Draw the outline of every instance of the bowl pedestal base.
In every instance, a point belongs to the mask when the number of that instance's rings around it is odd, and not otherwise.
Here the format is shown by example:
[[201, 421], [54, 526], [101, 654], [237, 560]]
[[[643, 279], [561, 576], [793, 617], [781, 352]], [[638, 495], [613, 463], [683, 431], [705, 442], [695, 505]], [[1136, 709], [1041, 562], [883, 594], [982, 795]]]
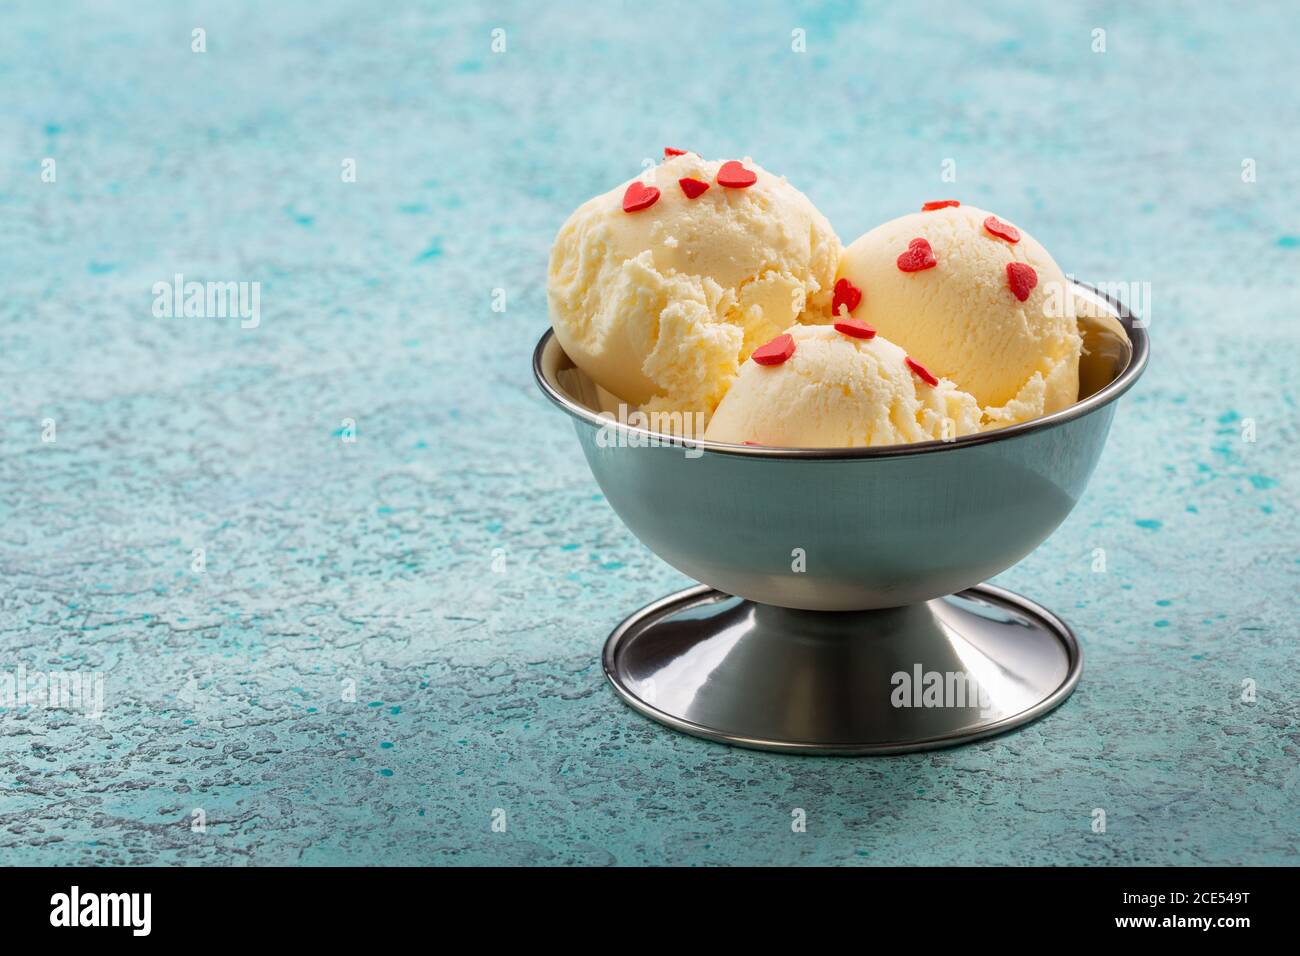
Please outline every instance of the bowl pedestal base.
[[983, 738], [1029, 723], [1062, 703], [1076, 687], [1082, 668], [1082, 652], [1070, 628], [1048, 610], [1004, 589], [985, 584], [920, 604], [882, 610], [837, 612], [798, 610], [755, 603], [700, 586], [672, 594], [636, 612], [611, 633], [602, 655], [606, 675], [624, 701], [642, 714], [682, 732], [744, 747], [805, 754], [890, 754], [946, 747]]

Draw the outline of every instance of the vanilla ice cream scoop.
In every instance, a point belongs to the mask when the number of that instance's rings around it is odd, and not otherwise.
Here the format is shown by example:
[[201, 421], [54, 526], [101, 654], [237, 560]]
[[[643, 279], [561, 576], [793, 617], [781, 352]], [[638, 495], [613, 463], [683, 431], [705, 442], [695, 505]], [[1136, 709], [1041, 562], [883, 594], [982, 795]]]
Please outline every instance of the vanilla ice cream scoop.
[[897, 218], [864, 234], [845, 250], [837, 276], [852, 289], [852, 316], [872, 326], [937, 375], [947, 377], [981, 404], [985, 429], [1024, 421], [1065, 408], [1078, 399], [1081, 336], [1066, 306], [1066, 277], [1046, 250], [1029, 235], [985, 211], [954, 203], [928, 203], [925, 211]]
[[552, 248], [548, 276], [548, 301], [553, 329], [566, 354], [599, 385], [625, 401], [652, 410], [711, 413], [750, 353], [810, 311], [828, 316], [841, 246], [828, 222], [799, 190], [750, 161], [714, 162], [686, 153], [671, 156], [645, 174], [581, 205], [563, 225]]
[[912, 360], [901, 348], [878, 335], [866, 339], [871, 330], [854, 322], [848, 335], [833, 326], [796, 325], [788, 329], [771, 349], [764, 347], [754, 356], [772, 364], [747, 361], [711, 419], [704, 437], [712, 441], [792, 447], [864, 447], [954, 438], [980, 431], [981, 411], [973, 396], [958, 390], [951, 381], [936, 379], [922, 364]]

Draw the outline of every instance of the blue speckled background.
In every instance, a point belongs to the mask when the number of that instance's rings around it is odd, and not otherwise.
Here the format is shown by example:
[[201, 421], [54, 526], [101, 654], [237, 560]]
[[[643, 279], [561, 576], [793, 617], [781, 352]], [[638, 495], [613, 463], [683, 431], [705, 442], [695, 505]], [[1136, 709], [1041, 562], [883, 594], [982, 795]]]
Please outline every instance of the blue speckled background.
[[[1300, 721], [1297, 710], [1297, 313], [1300, 248], [1299, 22], [1287, 4], [1206, 5], [1060, 4], [659, 4], [85, 3], [0, 5], [0, 674], [65, 668], [104, 673], [104, 717], [27, 705], [0, 711], [0, 860], [13, 863], [622, 863], [1289, 863], [1300, 857]], [[627, 178], [666, 144], [755, 160], [792, 177], [848, 240], [877, 222], [951, 194], [1029, 226], [1069, 272], [1090, 280], [1151, 282], [1154, 364], [1122, 407], [1086, 498], [1047, 544], [997, 580], [1065, 615], [1084, 640], [1088, 667], [1076, 695], [1056, 713], [1021, 732], [947, 752], [860, 761], [749, 753], [672, 734], [625, 709], [604, 684], [597, 658], [605, 634], [632, 609], [689, 583], [640, 546], [600, 498], [569, 427], [532, 385], [529, 352], [546, 323], [544, 281], [548, 243], [573, 206]], [[152, 316], [152, 284], [173, 277], [262, 283], [262, 322]], [[807, 833], [790, 832], [793, 807], [808, 811]], [[207, 30], [207, 53], [191, 53], [192, 28]], [[790, 51], [793, 29], [806, 30], [807, 53]], [[944, 159], [956, 160], [957, 183], [940, 182]], [[357, 159], [357, 182], [340, 181], [346, 157]], [[1107, 811], [1106, 833], [1092, 833], [1093, 808]], [[57, 160], [56, 182], [41, 181], [43, 158]], [[506, 30], [506, 52], [490, 52], [494, 28]]]

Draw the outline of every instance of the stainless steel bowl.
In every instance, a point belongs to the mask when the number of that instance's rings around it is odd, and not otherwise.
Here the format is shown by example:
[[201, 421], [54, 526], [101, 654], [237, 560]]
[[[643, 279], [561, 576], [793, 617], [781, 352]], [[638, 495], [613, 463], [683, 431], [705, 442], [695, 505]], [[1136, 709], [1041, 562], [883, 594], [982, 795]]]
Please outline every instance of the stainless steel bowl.
[[[1115, 401], [1135, 383], [1148, 361], [1146, 329], [1120, 305], [1079, 284], [1074, 296], [1094, 314], [1079, 319], [1085, 341], [1080, 401], [1063, 411], [1020, 425], [948, 441], [863, 449], [805, 449], [744, 446], [672, 438], [614, 422], [560, 384], [573, 366], [548, 330], [534, 353], [534, 372], [543, 393], [572, 417], [582, 450], [607, 500], [633, 533], [665, 562], [720, 592], [758, 604], [810, 611], [865, 611], [925, 605], [969, 589], [1020, 560], [1051, 534], [1077, 503], [1098, 461], [1114, 415]], [[915, 740], [882, 749], [880, 740], [783, 741], [748, 735], [745, 727], [691, 726], [689, 701], [678, 715], [662, 711], [636, 693], [638, 676], [619, 672], [619, 657], [607, 648], [607, 669], [620, 693], [643, 712], [690, 732], [754, 746], [839, 752], [914, 749]], [[629, 632], [652, 644], [656, 635], [634, 616], [611, 635], [614, 651], [626, 655]], [[1048, 635], [1070, 658], [1066, 628], [1010, 625]], [[850, 629], [855, 636], [871, 632], [870, 619], [858, 614]], [[1035, 620], [1057, 619], [1017, 598]], [[645, 609], [663, 615], [663, 601]], [[869, 728], [845, 728], [851, 737]], [[825, 634], [828, 617], [814, 629]], [[1043, 688], [1047, 698], [1061, 688]]]

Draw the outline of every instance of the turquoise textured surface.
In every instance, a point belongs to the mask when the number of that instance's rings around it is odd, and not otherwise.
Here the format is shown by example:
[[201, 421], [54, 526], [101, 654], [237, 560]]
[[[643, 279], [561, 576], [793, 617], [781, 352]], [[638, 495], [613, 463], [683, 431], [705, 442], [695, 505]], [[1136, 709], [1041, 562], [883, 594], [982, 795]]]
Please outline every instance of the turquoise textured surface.
[[[1286, 4], [1204, 5], [847, 4], [30, 4], [0, 10], [0, 280], [0, 675], [61, 671], [103, 675], [102, 716], [14, 700], [0, 712], [0, 857], [5, 863], [328, 864], [950, 864], [1296, 863], [1300, 838], [1296, 308], [1300, 270], [1300, 113], [1295, 82], [1300, 23]], [[553, 233], [576, 204], [625, 180], [666, 145], [755, 159], [805, 190], [846, 240], [927, 200], [956, 196], [1027, 226], [1076, 277], [1134, 286], [1153, 333], [1153, 366], [1120, 407], [1107, 451], [1079, 508], [1039, 550], [996, 580], [1065, 616], [1087, 651], [1083, 683], [1062, 709], [1020, 732], [950, 751], [881, 759], [811, 759], [740, 751], [671, 733], [624, 708], [605, 684], [597, 658], [606, 633], [635, 608], [690, 583], [639, 545], [600, 497], [567, 422], [535, 390], [528, 358], [546, 324], [545, 267]], [[153, 287], [180, 274], [200, 282], [260, 282], [260, 319], [155, 316]]]

